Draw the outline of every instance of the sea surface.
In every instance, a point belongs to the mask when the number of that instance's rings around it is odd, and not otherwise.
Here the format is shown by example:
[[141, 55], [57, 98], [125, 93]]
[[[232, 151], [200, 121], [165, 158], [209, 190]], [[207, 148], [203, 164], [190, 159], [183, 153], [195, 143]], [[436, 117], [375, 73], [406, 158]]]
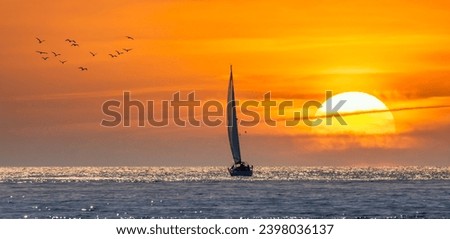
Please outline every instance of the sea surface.
[[32, 168], [5, 167], [0, 169], [0, 218], [450, 218], [450, 168], [415, 167], [393, 168], [262, 167], [255, 167], [254, 177], [229, 177], [225, 167], [67, 167]]

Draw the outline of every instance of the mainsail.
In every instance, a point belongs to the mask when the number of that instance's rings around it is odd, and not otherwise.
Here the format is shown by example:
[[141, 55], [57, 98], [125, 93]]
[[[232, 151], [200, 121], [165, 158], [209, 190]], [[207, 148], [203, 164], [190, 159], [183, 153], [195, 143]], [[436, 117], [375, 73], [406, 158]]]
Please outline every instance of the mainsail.
[[231, 149], [234, 161], [237, 164], [241, 163], [241, 158], [239, 140], [237, 120], [236, 113], [236, 105], [235, 100], [233, 80], [232, 68], [230, 65], [230, 77], [228, 91], [228, 95], [227, 100], [228, 98], [227, 107], [227, 120], [228, 136]]

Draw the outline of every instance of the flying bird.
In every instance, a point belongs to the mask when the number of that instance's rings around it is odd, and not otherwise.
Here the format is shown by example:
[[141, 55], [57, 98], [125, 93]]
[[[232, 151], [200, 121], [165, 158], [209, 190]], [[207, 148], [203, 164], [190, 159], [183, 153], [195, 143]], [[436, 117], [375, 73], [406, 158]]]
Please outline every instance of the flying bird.
[[42, 57], [43, 60], [46, 60], [50, 57]]
[[127, 49], [128, 48], [123, 48], [124, 51], [127, 52], [131, 51], [132, 49], [131, 48]]
[[111, 56], [113, 58], [117, 57], [117, 55], [111, 54], [108, 55]]
[[136, 40], [134, 38], [130, 36], [126, 36], [126, 38], [132, 40]]
[[67, 61], [60, 60], [58, 61], [62, 64], [64, 64], [68, 61], [66, 60]]
[[78, 47], [79, 47], [79, 44], [75, 42], [71, 44], [71, 46]]
[[43, 43], [45, 40], [41, 39], [37, 37], [35, 38], [37, 39], [39, 44]]
[[41, 51], [35, 51], [39, 54], [49, 54], [47, 52]]
[[98, 54], [90, 51], [90, 53], [92, 56], [96, 56]]
[[53, 51], [52, 52], [55, 57], [62, 55]]
[[76, 43], [76, 41], [68, 38], [69, 39], [66, 39], [64, 40], [70, 43]]
[[78, 67], [78, 69], [80, 69], [82, 71], [86, 71], [89, 69], [85, 67]]
[[116, 50], [116, 53], [119, 55], [124, 54], [124, 52], [119, 52], [121, 51]]

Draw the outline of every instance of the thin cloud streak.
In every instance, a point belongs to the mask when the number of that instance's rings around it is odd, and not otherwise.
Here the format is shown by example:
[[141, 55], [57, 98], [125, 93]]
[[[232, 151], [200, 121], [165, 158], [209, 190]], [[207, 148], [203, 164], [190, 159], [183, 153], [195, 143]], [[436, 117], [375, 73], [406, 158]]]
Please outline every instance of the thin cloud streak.
[[345, 113], [335, 113], [318, 116], [300, 117], [295, 117], [292, 119], [287, 119], [285, 118], [277, 120], [279, 121], [293, 120], [314, 119], [327, 118], [343, 116], [351, 116], [355, 115], [372, 114], [376, 113], [393, 112], [403, 111], [418, 110], [434, 109], [445, 108], [450, 108], [450, 105], [437, 105], [433, 106], [428, 106], [408, 107], [396, 108], [394, 109], [380, 110], [358, 111]]

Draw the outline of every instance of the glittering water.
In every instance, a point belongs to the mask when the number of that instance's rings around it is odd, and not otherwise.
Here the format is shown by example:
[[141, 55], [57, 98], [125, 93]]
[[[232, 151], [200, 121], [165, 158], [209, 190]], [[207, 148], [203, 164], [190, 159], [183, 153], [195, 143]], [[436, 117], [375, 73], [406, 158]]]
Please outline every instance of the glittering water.
[[257, 167], [252, 178], [230, 177], [223, 167], [182, 167], [160, 168], [140, 167], [68, 168], [0, 168], [0, 218], [238, 218], [242, 217], [247, 218], [450, 218], [450, 168], [329, 168]]

